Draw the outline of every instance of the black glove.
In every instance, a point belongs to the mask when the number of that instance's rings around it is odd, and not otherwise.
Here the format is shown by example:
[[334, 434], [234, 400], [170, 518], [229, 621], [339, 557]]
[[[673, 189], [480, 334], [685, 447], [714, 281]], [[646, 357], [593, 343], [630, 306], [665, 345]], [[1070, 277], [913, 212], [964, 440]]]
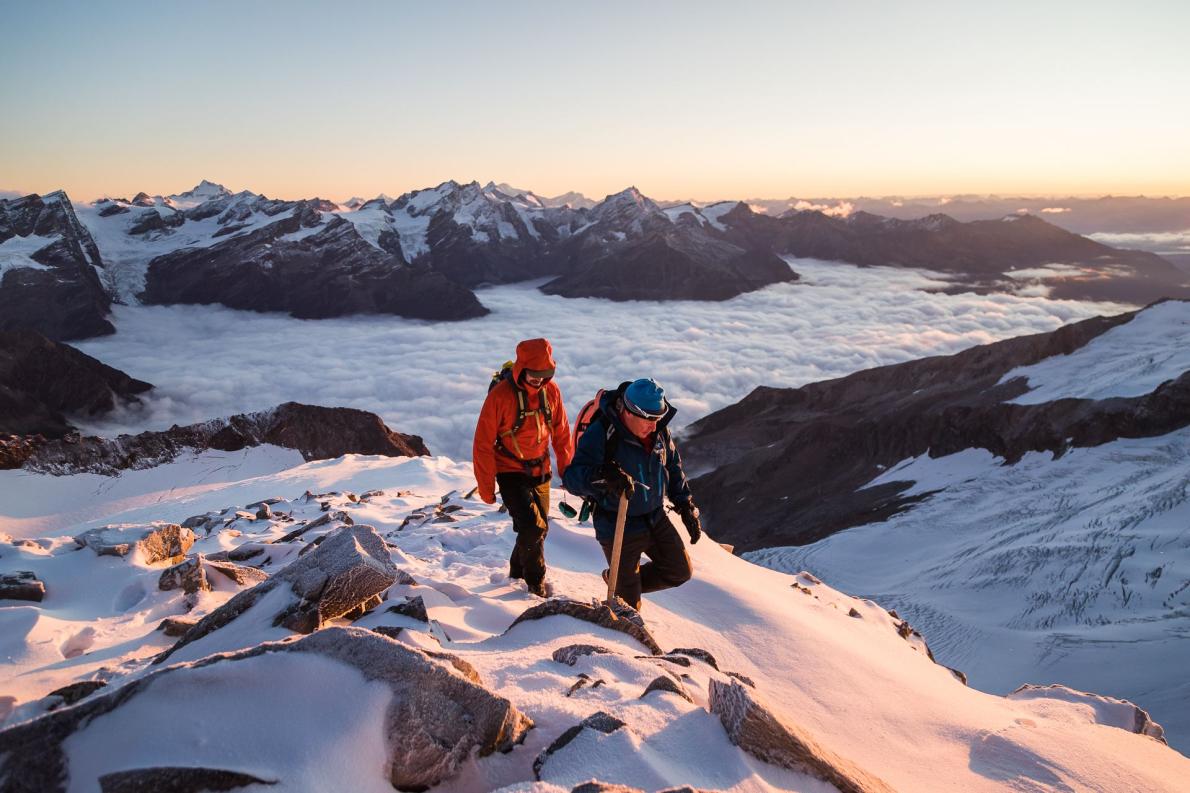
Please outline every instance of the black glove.
[[701, 537], [702, 532], [698, 509], [692, 501], [688, 501], [676, 508], [689, 534], [691, 545], [696, 544]]
[[592, 481], [593, 486], [604, 491], [617, 500], [622, 495], [631, 499], [634, 488], [634, 483], [631, 477], [615, 462], [609, 462], [598, 469], [596, 476]]

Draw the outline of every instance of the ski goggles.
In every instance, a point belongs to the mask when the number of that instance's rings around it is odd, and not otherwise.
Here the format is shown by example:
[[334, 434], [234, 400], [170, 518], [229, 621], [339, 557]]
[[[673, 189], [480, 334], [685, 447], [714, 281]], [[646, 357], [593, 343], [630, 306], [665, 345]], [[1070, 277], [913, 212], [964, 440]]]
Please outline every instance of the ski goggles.
[[625, 408], [628, 412], [637, 418], [652, 422], [658, 421], [665, 416], [668, 411], [668, 403], [663, 401], [661, 411], [655, 414], [638, 407], [625, 397], [622, 401]]
[[555, 372], [555, 369], [537, 370], [524, 369], [524, 377], [528, 378], [544, 380], [552, 378]]

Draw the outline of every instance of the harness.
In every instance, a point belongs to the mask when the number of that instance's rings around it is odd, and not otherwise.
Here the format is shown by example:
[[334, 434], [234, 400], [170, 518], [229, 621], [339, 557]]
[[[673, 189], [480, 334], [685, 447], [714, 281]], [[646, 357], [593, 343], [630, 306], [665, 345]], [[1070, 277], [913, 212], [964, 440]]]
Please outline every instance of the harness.
[[[548, 444], [543, 455], [529, 459], [525, 458], [516, 437], [530, 415], [536, 422], [536, 443], [540, 443], [547, 436], [552, 425], [552, 410], [544, 386], [539, 394], [538, 407], [534, 409], [528, 408], [528, 393], [512, 379], [511, 366], [501, 370], [500, 379], [507, 380], [513, 389], [517, 404], [517, 413], [511, 428], [497, 434], [495, 445], [496, 450], [522, 464], [527, 475], [532, 476], [534, 469], [539, 469], [548, 461], [549, 453]], [[504, 442], [505, 437], [510, 441], [511, 449]]]

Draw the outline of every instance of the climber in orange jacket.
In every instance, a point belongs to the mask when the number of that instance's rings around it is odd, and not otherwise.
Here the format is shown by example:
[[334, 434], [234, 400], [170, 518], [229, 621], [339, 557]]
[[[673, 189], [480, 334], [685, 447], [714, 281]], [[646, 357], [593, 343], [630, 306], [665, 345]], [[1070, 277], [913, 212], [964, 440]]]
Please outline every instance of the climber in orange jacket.
[[559, 388], [553, 380], [555, 365], [549, 340], [532, 338], [517, 344], [515, 362], [494, 379], [480, 413], [474, 436], [473, 461], [479, 496], [487, 503], [495, 503], [496, 486], [512, 519], [516, 540], [510, 559], [510, 578], [523, 578], [530, 592], [546, 597], [544, 543], [548, 528], [551, 471], [549, 449], [552, 444], [560, 477], [569, 464], [574, 452], [570, 427]]

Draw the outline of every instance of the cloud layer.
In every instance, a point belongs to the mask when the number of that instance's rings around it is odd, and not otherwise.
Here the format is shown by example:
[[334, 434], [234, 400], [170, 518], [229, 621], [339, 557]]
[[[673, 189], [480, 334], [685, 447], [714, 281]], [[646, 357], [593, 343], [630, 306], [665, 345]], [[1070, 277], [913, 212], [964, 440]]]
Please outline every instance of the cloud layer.
[[162, 428], [272, 406], [288, 400], [373, 410], [399, 431], [422, 435], [434, 453], [469, 460], [475, 420], [493, 370], [513, 355], [517, 340], [540, 336], [552, 339], [558, 363], [558, 380], [571, 415], [598, 389], [643, 376], [655, 377], [679, 410], [677, 427], [739, 400], [758, 385], [790, 387], [924, 356], [950, 353], [1007, 337], [1051, 330], [1067, 322], [1125, 310], [1121, 306], [1002, 295], [950, 295], [921, 291], [945, 285], [925, 273], [889, 268], [864, 268], [807, 260], [790, 260], [803, 281], [774, 286], [721, 303], [624, 303], [545, 296], [528, 284], [496, 287], [478, 292], [492, 315], [461, 323], [430, 323], [383, 316], [307, 321], [280, 314], [256, 314], [212, 306], [115, 306], [116, 335], [76, 345], [92, 356], [158, 386], [146, 408], [86, 429], [104, 433]]

